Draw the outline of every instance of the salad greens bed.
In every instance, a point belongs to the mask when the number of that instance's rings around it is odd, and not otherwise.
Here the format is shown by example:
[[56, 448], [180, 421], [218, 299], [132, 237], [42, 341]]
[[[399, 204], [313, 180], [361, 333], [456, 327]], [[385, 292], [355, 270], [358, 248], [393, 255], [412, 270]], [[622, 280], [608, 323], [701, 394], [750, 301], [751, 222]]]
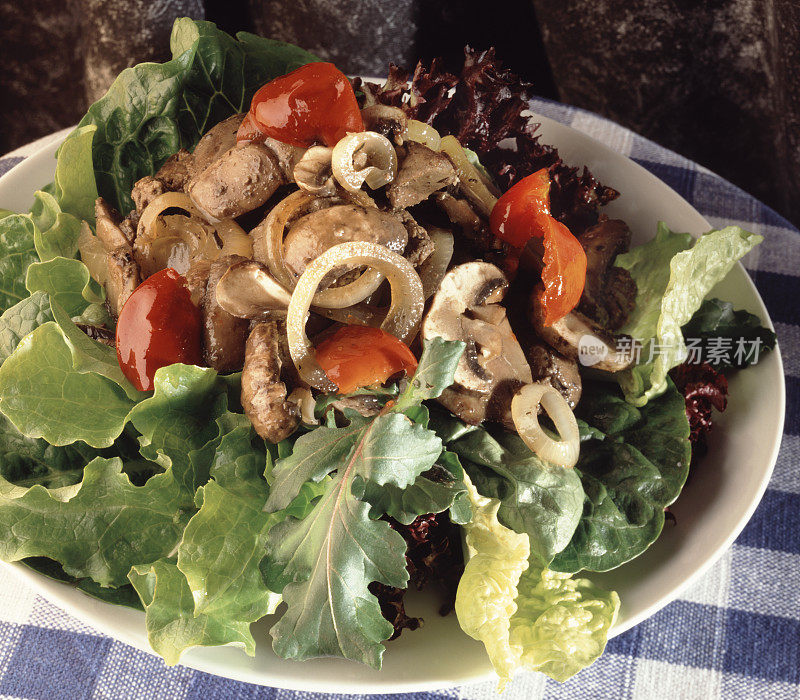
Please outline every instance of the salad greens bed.
[[[172, 61], [127, 68], [59, 149], [53, 184], [37, 194], [30, 214], [4, 214], [0, 228], [0, 558], [22, 562], [109, 602], [144, 608], [150, 645], [172, 665], [188, 647], [235, 644], [252, 656], [256, 644], [249, 625], [285, 604], [285, 610], [271, 631], [275, 653], [290, 660], [339, 655], [378, 667], [392, 629], [368, 587], [374, 581], [403, 589], [408, 583], [405, 541], [382, 516], [407, 524], [422, 514], [448, 511], [452, 521], [463, 526], [469, 558], [457, 592], [456, 613], [464, 632], [483, 642], [499, 676], [506, 681], [517, 668], [536, 669], [562, 681], [600, 656], [619, 609], [619, 598], [576, 573], [612, 569], [641, 554], [661, 534], [665, 508], [677, 498], [690, 470], [689, 428], [682, 397], [666, 374], [681, 361], [682, 325], [696, 336], [724, 335], [771, 338], [757, 318], [705, 296], [761, 238], [733, 226], [696, 239], [660, 226], [656, 239], [617, 258], [639, 284], [635, 310], [624, 332], [645, 343], [673, 348], [623, 375], [620, 382], [588, 382], [578, 409], [583, 447], [575, 470], [544, 464], [515, 434], [465, 425], [432, 402], [451, 382], [463, 345], [437, 340], [427, 343], [413, 380], [380, 394], [385, 409], [374, 419], [346, 411], [346, 425], [336, 425], [328, 396], [318, 402], [319, 427], [308, 426], [275, 447], [258, 438], [239, 404], [239, 377], [196, 366], [174, 365], [157, 371], [154, 393], [138, 393], [121, 373], [114, 350], [90, 339], [75, 323], [112, 324], [103, 304], [105, 294], [76, 255], [82, 220], [91, 224], [97, 192], [122, 211], [131, 209], [130, 187], [181, 147], [192, 148], [211, 125], [247, 107], [254, 91], [267, 81], [315, 58], [297, 47], [243, 33], [233, 39], [209, 23], [179, 19], [172, 32]], [[435, 464], [448, 478], [428, 478]]]

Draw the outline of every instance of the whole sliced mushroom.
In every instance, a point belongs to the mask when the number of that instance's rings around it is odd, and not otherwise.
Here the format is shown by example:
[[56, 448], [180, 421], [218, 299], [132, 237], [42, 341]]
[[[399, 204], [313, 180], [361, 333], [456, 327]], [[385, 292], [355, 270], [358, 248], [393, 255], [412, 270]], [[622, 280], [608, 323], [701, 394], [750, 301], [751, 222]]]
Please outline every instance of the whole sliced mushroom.
[[530, 318], [539, 336], [562, 355], [571, 360], [580, 361], [582, 348], [591, 348], [591, 358], [584, 357], [583, 361], [596, 369], [611, 372], [619, 372], [629, 367], [634, 360], [629, 354], [618, 350], [615, 337], [578, 311], [574, 310], [550, 326], [543, 325], [538, 302], [535, 297], [532, 302]]
[[363, 108], [361, 111], [363, 121], [366, 130], [376, 132], [387, 137], [391, 137], [397, 144], [401, 142], [408, 125], [408, 120], [406, 115], [400, 108], [382, 104], [376, 104]]
[[264, 265], [254, 260], [244, 260], [230, 266], [217, 283], [216, 299], [220, 306], [230, 314], [239, 318], [256, 319], [274, 311], [285, 311], [291, 299], [291, 294], [275, 280]]
[[462, 340], [466, 347], [455, 373], [453, 386], [442, 395], [440, 401], [464, 420], [473, 424], [485, 419], [500, 421], [513, 426], [510, 415], [510, 404], [514, 391], [524, 384], [532, 382], [531, 369], [507, 319], [505, 309], [499, 305], [506, 293], [508, 282], [503, 273], [491, 263], [476, 261], [457, 266], [446, 274], [435, 295], [421, 328], [422, 337], [427, 340], [437, 336], [450, 340]]
[[337, 191], [332, 170], [332, 148], [321, 146], [315, 146], [308, 149], [294, 167], [293, 172], [293, 178], [300, 189], [317, 196], [334, 196]]
[[280, 332], [277, 322], [271, 321], [256, 324], [246, 340], [244, 363], [241, 380], [241, 403], [256, 432], [263, 438], [273, 443], [277, 443], [289, 436], [297, 428], [300, 418], [299, 406], [287, 399], [288, 389], [281, 377], [283, 366], [280, 349]]

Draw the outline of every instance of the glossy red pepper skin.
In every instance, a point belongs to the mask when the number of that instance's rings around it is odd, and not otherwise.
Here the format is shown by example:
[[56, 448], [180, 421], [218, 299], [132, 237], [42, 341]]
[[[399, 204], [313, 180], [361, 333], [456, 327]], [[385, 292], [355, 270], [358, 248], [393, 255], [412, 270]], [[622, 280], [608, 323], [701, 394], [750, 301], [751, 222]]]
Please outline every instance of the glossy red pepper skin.
[[417, 368], [417, 359], [405, 343], [381, 329], [359, 326], [343, 326], [316, 347], [316, 359], [331, 380], [337, 384], [340, 393], [349, 393], [358, 388], [381, 384], [394, 375], [404, 370], [410, 376]]
[[237, 141], [253, 140], [258, 138], [257, 132], [293, 146], [308, 147], [320, 142], [327, 146], [334, 146], [346, 133], [364, 131], [363, 119], [349, 79], [331, 63], [312, 63], [303, 66], [262, 86], [253, 97], [250, 110], [237, 135]]
[[490, 227], [493, 234], [513, 247], [512, 258], [515, 267], [520, 252], [534, 238], [542, 238], [543, 249], [541, 274], [543, 286], [539, 299], [543, 312], [543, 322], [547, 327], [566, 315], [579, 303], [585, 283], [587, 260], [582, 246], [565, 225], [550, 215], [549, 200], [550, 181], [547, 169], [542, 169], [519, 181], [501, 196], [491, 212]]
[[202, 364], [202, 319], [199, 309], [192, 303], [185, 279], [173, 269], [168, 268], [158, 272], [139, 285], [124, 305], [119, 316], [116, 332], [116, 345], [118, 362], [124, 374], [139, 391], [152, 391], [155, 372], [161, 367], [176, 363]]

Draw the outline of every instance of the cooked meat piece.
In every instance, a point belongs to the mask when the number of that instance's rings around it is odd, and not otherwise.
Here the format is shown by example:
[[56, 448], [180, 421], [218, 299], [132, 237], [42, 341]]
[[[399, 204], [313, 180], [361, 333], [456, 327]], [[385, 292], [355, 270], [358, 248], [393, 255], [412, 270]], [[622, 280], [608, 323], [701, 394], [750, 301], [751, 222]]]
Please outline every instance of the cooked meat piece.
[[[507, 245], [491, 234], [487, 222], [478, 215], [466, 200], [457, 198], [448, 193], [438, 193], [433, 199], [452, 223], [456, 225], [454, 232], [459, 233], [472, 249], [473, 256], [487, 256], [499, 263], [507, 251]], [[469, 251], [457, 243], [456, 250], [465, 254]]]
[[204, 258], [200, 258], [193, 261], [185, 276], [187, 289], [190, 293], [192, 301], [196, 306], [201, 307], [208, 282], [211, 266], [211, 262]]
[[418, 267], [433, 253], [435, 246], [429, 235], [427, 230], [417, 222], [409, 212], [405, 210], [400, 210], [397, 214], [406, 229], [408, 236], [408, 243], [403, 254], [413, 266]]
[[222, 155], [236, 145], [236, 136], [245, 114], [236, 114], [218, 123], [202, 136], [193, 153], [193, 160], [190, 167], [191, 178], [197, 176]]
[[612, 219], [604, 219], [588, 229], [578, 237], [587, 255], [587, 266], [586, 281], [579, 309], [603, 327], [614, 329], [623, 326], [635, 303], [636, 285], [628, 272], [620, 268], [610, 267], [615, 257], [629, 248], [632, 233], [624, 221]]
[[142, 178], [134, 184], [131, 195], [136, 207], [136, 211], [141, 213], [153, 199], [166, 192], [183, 190], [188, 183], [189, 175], [189, 165], [193, 157], [186, 149], [181, 149], [166, 161], [155, 175]]
[[290, 145], [269, 137], [265, 137], [263, 143], [267, 148], [271, 150], [283, 175], [285, 181], [291, 183], [293, 179], [293, 171], [295, 166], [301, 159], [306, 149]]
[[297, 405], [287, 401], [288, 388], [281, 378], [283, 364], [280, 354], [280, 333], [276, 322], [257, 323], [247, 338], [241, 382], [241, 402], [246, 414], [261, 437], [273, 443], [278, 443], [293, 433], [299, 422], [299, 410]]
[[582, 388], [582, 384], [578, 368], [577, 361], [568, 359], [543, 343], [535, 342], [527, 349], [527, 356], [534, 381], [547, 380], [565, 399], [570, 407], [574, 409], [580, 399]]
[[402, 253], [408, 241], [408, 233], [398, 217], [392, 214], [373, 208], [368, 209], [354, 205], [335, 205], [306, 215], [297, 220], [290, 228], [284, 240], [284, 254], [287, 268], [299, 277], [308, 263], [336, 244], [352, 241], [367, 241], [382, 245], [398, 253]]
[[135, 261], [131, 247], [126, 244], [117, 247], [110, 251], [107, 258], [108, 279], [105, 286], [106, 290], [107, 303], [109, 310], [113, 316], [117, 317], [124, 304], [136, 288], [140, 282], [140, 277], [138, 267]]
[[578, 361], [582, 342], [588, 347], [595, 349], [595, 354], [590, 358], [592, 367], [609, 372], [621, 371], [631, 365], [632, 359], [625, 353], [618, 350], [616, 338], [606, 330], [578, 311], [574, 310], [550, 326], [544, 326], [538, 301], [538, 290], [534, 290], [531, 299], [530, 320], [541, 338], [562, 355], [571, 360]]
[[219, 280], [232, 264], [245, 260], [239, 256], [225, 256], [211, 263], [206, 289], [201, 306], [204, 324], [204, 359], [207, 365], [221, 372], [237, 371], [242, 368], [244, 360], [244, 349], [248, 334], [249, 324], [247, 320], [234, 317], [222, 308], [216, 300], [216, 287]]
[[446, 188], [455, 182], [455, 170], [449, 158], [445, 155], [434, 151], [421, 144], [409, 141], [404, 148], [406, 154], [400, 165], [398, 172], [394, 180], [386, 189], [386, 194], [391, 205], [397, 209], [403, 209], [417, 204], [428, 198], [433, 193]]
[[104, 327], [79, 323], [76, 324], [81, 331], [90, 338], [109, 347], [115, 347], [115, 332]]
[[453, 268], [446, 274], [434, 296], [421, 328], [422, 339], [430, 339], [438, 336], [448, 340], [461, 340], [467, 346], [454, 375], [454, 385], [442, 394], [439, 400], [443, 405], [468, 423], [475, 424], [484, 420], [497, 421], [514, 430], [510, 412], [510, 405], [514, 392], [523, 385], [532, 381], [530, 367], [506, 317], [506, 311], [500, 304], [508, 287], [508, 281], [499, 269], [486, 262], [474, 261]]
[[95, 202], [96, 232], [97, 236], [102, 242], [105, 248], [110, 251], [120, 246], [131, 245], [133, 238], [129, 239], [120, 227], [121, 217], [117, 211], [109, 205], [102, 197], [98, 197]]
[[188, 187], [188, 192], [195, 204], [209, 216], [215, 219], [236, 218], [264, 204], [285, 180], [275, 157], [271, 150], [261, 143], [251, 142], [230, 149], [212, 163], [192, 180]]

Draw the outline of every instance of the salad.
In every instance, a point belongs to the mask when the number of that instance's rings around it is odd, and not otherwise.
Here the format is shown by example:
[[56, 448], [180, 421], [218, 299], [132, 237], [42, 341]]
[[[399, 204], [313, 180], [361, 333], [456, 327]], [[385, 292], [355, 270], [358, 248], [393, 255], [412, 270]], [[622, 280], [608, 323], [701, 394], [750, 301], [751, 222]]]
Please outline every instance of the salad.
[[523, 668], [564, 681], [601, 655], [621, 601], [582, 572], [608, 571], [637, 557], [657, 539], [727, 395], [726, 372], [751, 364], [776, 341], [759, 319], [707, 294], [761, 238], [732, 225], [695, 238], [660, 225], [655, 239], [631, 249], [628, 225], [602, 213], [618, 192], [561, 160], [556, 149], [541, 142], [526, 112], [530, 87], [499, 66], [492, 52], [467, 51], [461, 74], [447, 73], [436, 61], [409, 74], [393, 65], [383, 86], [351, 79], [302, 49], [246, 33], [230, 37], [208, 22], [178, 19], [171, 34], [172, 61], [126, 69], [59, 148], [53, 184], [36, 194], [31, 212], [0, 217], [0, 556], [68, 582], [95, 597], [144, 610], [150, 645], [171, 665], [191, 646], [237, 645], [254, 654], [250, 623], [277, 612], [270, 632], [275, 653], [293, 661], [334, 655], [379, 668], [392, 639], [421, 625], [403, 607], [408, 587], [430, 588], [468, 635], [482, 642], [502, 684]]

